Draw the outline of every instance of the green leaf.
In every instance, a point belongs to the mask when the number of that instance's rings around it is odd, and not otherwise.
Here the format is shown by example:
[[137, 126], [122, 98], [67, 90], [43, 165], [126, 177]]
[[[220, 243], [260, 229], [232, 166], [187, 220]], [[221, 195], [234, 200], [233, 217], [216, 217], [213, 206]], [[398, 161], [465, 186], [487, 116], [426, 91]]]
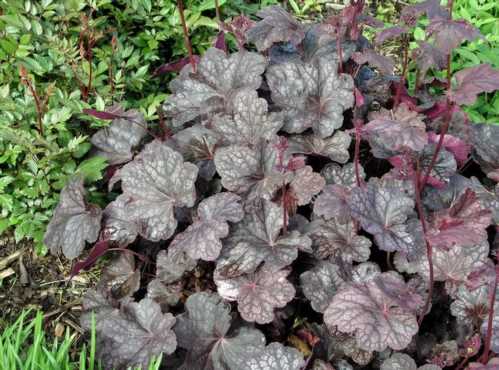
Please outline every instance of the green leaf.
[[96, 157], [91, 158], [84, 161], [78, 166], [76, 173], [83, 175], [83, 176], [87, 182], [91, 183], [102, 179], [104, 170], [107, 166], [107, 160], [103, 157], [96, 156]]

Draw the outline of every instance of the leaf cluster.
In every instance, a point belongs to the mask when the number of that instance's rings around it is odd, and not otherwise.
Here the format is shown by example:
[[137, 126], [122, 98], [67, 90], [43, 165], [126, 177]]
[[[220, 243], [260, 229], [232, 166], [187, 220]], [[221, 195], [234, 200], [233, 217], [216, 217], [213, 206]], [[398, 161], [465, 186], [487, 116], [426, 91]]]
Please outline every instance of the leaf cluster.
[[[73, 259], [79, 256], [87, 243], [96, 243], [89, 259], [112, 250], [120, 253], [104, 272], [101, 283], [85, 297], [82, 325], [88, 329], [91, 315], [95, 314], [100, 356], [108, 367], [146, 366], [152, 357], [164, 354], [175, 369], [301, 369], [306, 363], [315, 368], [352, 368], [414, 369], [437, 370], [451, 365], [464, 366], [482, 349], [481, 363], [487, 368], [491, 352], [499, 352], [495, 303], [498, 277], [493, 248], [497, 244], [499, 157], [499, 126], [471, 122], [461, 107], [474, 103], [481, 94], [499, 89], [499, 71], [484, 63], [453, 73], [449, 62], [454, 47], [481, 37], [479, 31], [465, 21], [453, 19], [453, 9], [442, 7], [438, 0], [428, 0], [403, 9], [399, 26], [380, 30], [374, 44], [401, 37], [406, 48], [403, 76], [393, 76], [393, 63], [361, 35], [364, 27], [380, 28], [380, 23], [365, 13], [364, 2], [359, 0], [319, 23], [302, 23], [277, 5], [258, 11], [259, 21], [238, 18], [220, 27], [237, 39], [237, 51], [229, 52], [222, 41], [197, 58], [191, 54], [169, 86], [171, 94], [163, 105], [164, 119], [159, 127], [151, 127], [140, 112], [115, 106], [86, 113], [112, 123], [91, 136], [95, 151], [113, 165], [107, 188], [117, 196], [102, 208], [87, 198], [83, 180], [75, 176], [66, 186], [43, 239], [52, 251]], [[408, 35], [424, 13], [429, 20], [426, 41], [413, 53], [409, 53]], [[419, 69], [418, 84], [409, 90], [406, 83], [409, 56]], [[445, 70], [446, 80], [431, 78], [430, 71]], [[284, 342], [290, 336], [301, 345], [302, 353]], [[245, 25], [243, 33], [232, 22]], [[482, 336], [483, 347], [475, 340]]]

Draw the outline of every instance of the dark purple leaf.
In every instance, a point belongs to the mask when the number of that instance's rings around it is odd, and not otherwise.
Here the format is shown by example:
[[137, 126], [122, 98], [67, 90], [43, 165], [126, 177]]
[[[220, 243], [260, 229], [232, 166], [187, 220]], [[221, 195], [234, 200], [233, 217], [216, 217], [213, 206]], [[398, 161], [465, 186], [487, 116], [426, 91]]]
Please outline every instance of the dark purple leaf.
[[223, 137], [223, 141], [229, 144], [241, 144], [250, 146], [254, 146], [258, 144], [263, 140], [271, 140], [283, 125], [282, 115], [278, 113], [268, 113], [268, 105], [266, 100], [258, 97], [257, 92], [252, 90], [244, 90], [235, 94], [232, 99], [230, 108], [228, 114], [217, 116], [214, 121], [213, 129]]
[[[189, 57], [184, 57], [184, 58], [164, 64], [159, 67], [153, 72], [153, 76], [157, 76], [170, 72], [180, 72], [184, 67], [190, 63], [191, 63], [191, 58]], [[196, 64], [198, 64], [200, 60], [200, 58], [198, 55], [194, 55], [193, 58]]]
[[225, 238], [229, 232], [229, 226], [227, 221], [234, 222], [238, 222], [244, 217], [244, 212], [240, 203], [241, 198], [235, 194], [224, 192], [212, 196], [202, 201], [198, 207], [198, 219], [183, 232], [179, 234], [175, 237], [175, 245], [185, 251], [189, 257], [195, 260], [200, 259], [208, 261], [213, 261], [217, 259], [222, 248], [222, 243], [220, 239]]
[[[454, 296], [459, 286], [467, 282], [468, 278], [471, 274], [481, 270], [485, 267], [488, 261], [489, 246], [487, 242], [483, 242], [475, 245], [456, 245], [449, 249], [438, 247], [433, 248], [433, 254], [432, 259], [434, 271], [434, 280], [446, 282], [445, 286], [448, 293]], [[419, 274], [427, 281], [429, 277], [429, 266], [427, 257], [423, 253], [419, 262]]]
[[196, 197], [194, 185], [199, 169], [191, 163], [184, 162], [182, 156], [162, 142], [154, 141], [146, 146], [140, 154], [136, 156], [134, 160], [125, 165], [120, 171], [123, 193], [122, 197], [127, 196], [128, 200], [126, 204], [126, 218], [137, 225], [139, 234], [152, 241], [166, 240], [175, 232], [177, 221], [174, 216], [174, 207], [193, 206]]
[[122, 115], [114, 118], [110, 126], [101, 129], [92, 136], [91, 142], [97, 149], [95, 154], [103, 157], [107, 159], [110, 165], [118, 165], [130, 161], [133, 157], [133, 148], [139, 145], [141, 141], [145, 136], [147, 132], [147, 124], [142, 114], [134, 110], [126, 111], [126, 116]]
[[126, 250], [124, 250], [107, 267], [103, 269], [98, 287], [98, 290], [105, 292], [110, 292], [109, 296], [117, 300], [121, 300], [126, 297], [131, 297], [140, 287], [141, 272], [136, 268], [134, 255]]
[[[483, 285], [475, 289], [470, 289], [464, 285], [461, 285], [456, 292], [455, 299], [450, 306], [450, 313], [461, 322], [472, 324], [474, 319], [486, 320], [488, 309], [488, 285]], [[470, 313], [474, 313], [474, 315], [470, 315]]]
[[279, 6], [271, 6], [259, 11], [256, 15], [262, 19], [246, 31], [246, 36], [248, 41], [254, 43], [259, 51], [264, 51], [270, 48], [275, 43], [288, 41], [296, 45], [300, 44], [305, 36], [305, 27], [282, 8]]
[[314, 203], [314, 214], [321, 216], [327, 219], [335, 218], [344, 223], [350, 219], [350, 212], [349, 201], [351, 193], [347, 187], [333, 184], [334, 185], [327, 185], [322, 193], [317, 198]]
[[164, 112], [171, 120], [173, 127], [178, 127], [197, 118], [208, 118], [217, 113], [223, 113], [230, 102], [231, 98], [235, 92], [246, 89], [253, 90], [259, 88], [262, 80], [261, 76], [266, 68], [266, 61], [264, 57], [258, 54], [245, 51], [241, 51], [228, 55], [216, 48], [210, 48], [205, 53], [197, 66], [196, 73], [192, 73], [191, 65], [186, 65], [178, 77], [171, 81], [169, 87], [172, 93], [167, 100], [164, 106]]
[[224, 303], [218, 295], [204, 292], [191, 295], [186, 302], [186, 312], [177, 319], [177, 324], [174, 329], [178, 339], [179, 346], [188, 351], [183, 368], [187, 370], [222, 369], [245, 369], [248, 361], [259, 358], [265, 348], [265, 338], [261, 332], [255, 329], [243, 327], [238, 330], [231, 330], [231, 323], [230, 306]]
[[79, 274], [82, 269], [86, 271], [93, 267], [99, 258], [105, 254], [109, 247], [109, 243], [108, 240], [101, 240], [96, 243], [93, 247], [88, 256], [85, 260], [76, 262], [73, 266], [71, 270], [70, 276], [70, 280], [75, 276]]
[[261, 324], [271, 323], [274, 319], [274, 309], [283, 307], [295, 297], [295, 288], [286, 278], [291, 271], [285, 269], [281, 270], [276, 270], [261, 268], [255, 272], [243, 275], [233, 278], [220, 278], [216, 277], [214, 279], [218, 289], [218, 293], [225, 299], [238, 302], [238, 310], [244, 320]]
[[455, 20], [440, 18], [434, 18], [426, 29], [427, 34], [435, 39], [435, 46], [445, 54], [448, 55], [464, 41], [472, 41], [481, 36], [480, 31], [475, 27], [464, 20]]
[[381, 365], [380, 370], [443, 370], [439, 366], [431, 364], [424, 365], [420, 367], [418, 367], [415, 361], [408, 355], [404, 353], [394, 353], [390, 358], [384, 361]]
[[[445, 134], [443, 142], [443, 147], [448, 151], [453, 154], [456, 161], [459, 166], [464, 165], [468, 159], [471, 149], [471, 145], [465, 142], [461, 139], [450, 134]], [[429, 142], [436, 144], [440, 139], [440, 135], [431, 132], [428, 134]]]
[[352, 59], [359, 65], [368, 64], [372, 67], [377, 68], [382, 74], [387, 75], [392, 75], [394, 70], [394, 63], [392, 59], [388, 57], [381, 55], [377, 53], [372, 49], [366, 49], [361, 52], [356, 52], [352, 55]]
[[323, 313], [329, 305], [332, 299], [341, 285], [344, 284], [344, 279], [341, 274], [339, 267], [332, 263], [325, 261], [321, 261], [313, 268], [305, 272], [300, 275], [300, 283], [304, 296], [310, 300], [313, 309], [318, 312]]
[[296, 169], [293, 174], [294, 175], [292, 179], [289, 183], [289, 187], [294, 200], [298, 206], [303, 206], [309, 204], [314, 196], [320, 192], [325, 187], [325, 180], [321, 175], [313, 171], [312, 167], [307, 166]]
[[312, 239], [312, 245], [316, 256], [321, 259], [334, 258], [339, 258], [348, 263], [357, 262], [363, 262], [369, 259], [371, 245], [371, 241], [367, 238], [363, 236], [357, 235], [357, 231], [354, 223], [350, 218], [346, 223], [338, 222], [341, 220], [333, 218], [327, 221], [320, 219], [313, 220], [308, 226], [306, 235]]
[[432, 68], [437, 71], [445, 68], [447, 63], [447, 59], [445, 54], [439, 49], [428, 43], [423, 41], [418, 42], [419, 47], [414, 49], [412, 52], [413, 59], [414, 59], [419, 69], [420, 73], [420, 80], [424, 80], [429, 69]]
[[249, 28], [250, 28], [256, 23], [244, 15], [240, 15], [235, 17], [228, 23], [224, 23], [222, 26], [225, 31], [233, 34], [236, 39], [239, 50], [243, 49], [247, 41], [246, 38], [246, 34]]
[[257, 357], [254, 357], [249, 360], [246, 365], [248, 370], [300, 370], [305, 366], [305, 362], [303, 359], [303, 355], [296, 349], [290, 347], [286, 347], [279, 343], [275, 342], [268, 345], [264, 350], [262, 354]]
[[428, 141], [428, 137], [426, 131], [426, 126], [423, 120], [423, 116], [414, 111], [411, 111], [406, 104], [400, 104], [395, 111], [384, 110], [371, 114], [369, 123], [362, 127], [362, 133], [370, 143], [373, 154], [379, 158], [386, 158], [397, 153], [403, 153], [409, 150], [415, 152], [419, 152], [423, 150]]
[[217, 270], [220, 276], [228, 276], [222, 272], [228, 269], [238, 271], [238, 275], [255, 271], [258, 266], [263, 263], [270, 269], [279, 269], [289, 265], [298, 257], [298, 250], [310, 250], [311, 240], [306, 236], [295, 230], [284, 235], [280, 235], [284, 224], [282, 207], [270, 201], [261, 201], [256, 208], [246, 214], [243, 220], [233, 227], [230, 237], [225, 240], [223, 253], [217, 262]]
[[247, 201], [252, 201], [259, 198], [270, 200], [278, 188], [291, 180], [291, 175], [280, 170], [279, 165], [286, 166], [290, 158], [285, 152], [281, 163], [279, 163], [280, 152], [275, 141], [266, 143], [262, 142], [254, 148], [241, 145], [232, 145], [220, 148], [215, 152], [214, 161], [217, 171], [221, 178], [222, 185], [228, 190], [241, 195], [246, 194]]
[[315, 135], [294, 135], [289, 138], [289, 149], [290, 153], [296, 153], [321, 156], [327, 157], [333, 161], [341, 163], [345, 163], [348, 162], [350, 156], [348, 150], [351, 143], [351, 136], [342, 131], [336, 131], [333, 135], [325, 139], [323, 139]]
[[[321, 170], [321, 174], [325, 179], [327, 184], [333, 184], [340, 185], [347, 188], [351, 188], [356, 186], [356, 182], [355, 167], [353, 163], [348, 163], [343, 166], [340, 166], [336, 164], [328, 164]], [[362, 166], [363, 165], [359, 165], [359, 176], [361, 180], [365, 180], [365, 172]]]
[[385, 41], [393, 39], [405, 34], [409, 32], [409, 28], [402, 26], [394, 26], [385, 29], [377, 33], [376, 36], [375, 41], [377, 45], [384, 43]]
[[446, 19], [450, 18], [448, 10], [440, 5], [441, 1], [439, 0], [427, 0], [420, 3], [413, 5], [407, 6], [403, 8], [401, 14], [401, 18], [407, 25], [411, 27], [416, 25], [416, 21], [420, 18], [423, 13], [426, 13], [426, 15], [430, 20], [437, 19]]
[[427, 234], [428, 241], [433, 245], [445, 248], [450, 248], [456, 245], [462, 246], [479, 244], [487, 239], [487, 233], [486, 229], [491, 223], [491, 210], [483, 208], [476, 195], [472, 190], [468, 189], [451, 205], [450, 208], [435, 212], [430, 216], [429, 227]]
[[493, 69], [489, 64], [482, 64], [480, 65], [464, 69], [458, 72], [454, 75], [456, 84], [449, 93], [449, 98], [457, 104], [462, 105], [470, 105], [474, 103], [478, 95], [484, 92], [492, 92], [499, 89], [499, 70]]
[[101, 226], [102, 210], [98, 207], [91, 204], [87, 204], [85, 200], [86, 192], [84, 188], [82, 178], [72, 178], [66, 185], [61, 192], [60, 199], [53, 216], [48, 226], [44, 238], [44, 242], [54, 254], [62, 252], [68, 259], [73, 259], [79, 256], [85, 246], [85, 242], [92, 243], [97, 240]]
[[353, 188], [350, 204], [352, 216], [359, 221], [364, 230], [374, 235], [375, 241], [379, 248], [386, 251], [401, 251], [407, 254], [413, 254], [419, 251], [419, 247], [416, 242], [416, 237], [412, 234], [415, 230], [409, 227], [407, 222], [409, 217], [413, 214], [414, 204], [414, 199], [406, 194], [397, 181], [384, 182], [372, 177], [365, 188]]
[[285, 123], [284, 130], [290, 133], [300, 133], [311, 127], [316, 135], [322, 138], [326, 138], [332, 135], [334, 131], [343, 125], [343, 112], [354, 105], [354, 86], [352, 76], [345, 74], [337, 74], [337, 63], [326, 58], [314, 58], [309, 64], [298, 61], [271, 65], [267, 70], [266, 75], [267, 81], [271, 91], [272, 101], [283, 110]]
[[218, 49], [223, 51], [226, 53], [228, 52], [228, 48], [225, 39], [225, 31], [219, 31], [216, 38], [215, 42], [213, 46]]
[[[97, 351], [99, 358], [103, 361], [106, 368], [118, 368], [139, 367], [146, 368], [153, 357], [157, 357], [163, 353], [168, 354], [173, 353], [177, 345], [175, 334], [171, 329], [175, 322], [175, 317], [169, 313], [163, 314], [158, 303], [146, 298], [137, 303], [133, 302], [126, 303], [118, 310], [103, 306], [96, 314], [96, 322], [95, 329], [98, 340]], [[90, 317], [93, 306], [85, 313], [86, 317], [83, 321], [85, 329], [90, 330]]]
[[163, 311], [168, 310], [170, 306], [174, 306], [178, 304], [183, 295], [183, 284], [180, 282], [169, 284], [164, 283], [159, 279], [157, 278], [150, 281], [147, 286], [147, 298], [149, 298], [160, 304]]
[[352, 283], [344, 286], [333, 298], [324, 315], [324, 321], [330, 330], [335, 327], [342, 332], [354, 334], [357, 341], [357, 345], [362, 349], [370, 351], [383, 351], [388, 347], [394, 350], [401, 350], [407, 347], [418, 330], [418, 326], [416, 316], [413, 311], [403, 308], [398, 300], [387, 295], [379, 288], [378, 281], [393, 279], [393, 273], [383, 273], [372, 280], [364, 283]]

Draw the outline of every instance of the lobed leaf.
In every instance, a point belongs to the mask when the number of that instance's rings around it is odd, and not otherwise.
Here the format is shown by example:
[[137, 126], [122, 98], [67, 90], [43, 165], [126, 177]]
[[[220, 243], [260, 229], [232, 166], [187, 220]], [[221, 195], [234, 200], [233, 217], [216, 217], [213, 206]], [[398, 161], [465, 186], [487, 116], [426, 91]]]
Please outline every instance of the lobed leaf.
[[293, 61], [272, 65], [267, 69], [266, 78], [271, 91], [272, 101], [284, 111], [284, 130], [290, 133], [300, 133], [311, 127], [316, 135], [323, 139], [332, 135], [334, 131], [343, 125], [343, 112], [354, 105], [353, 82], [351, 76], [344, 74], [338, 75], [336, 63], [325, 58], [316, 58], [308, 63]]
[[84, 188], [82, 178], [72, 178], [66, 185], [61, 192], [59, 202], [49, 223], [44, 238], [44, 242], [54, 254], [62, 252], [68, 259], [73, 259], [79, 256], [85, 246], [85, 242], [94, 243], [98, 238], [101, 225], [102, 212], [100, 208], [94, 205], [87, 204], [85, 200], [86, 192]]
[[265, 268], [261, 268], [255, 272], [228, 279], [214, 277], [217, 286], [219, 294], [225, 299], [238, 302], [238, 310], [244, 320], [261, 324], [271, 323], [274, 319], [274, 309], [283, 307], [295, 297], [295, 288], [286, 278], [290, 272], [289, 270], [273, 270]]
[[91, 143], [97, 148], [96, 155], [101, 156], [107, 159], [109, 165], [116, 165], [128, 162], [134, 157], [133, 149], [139, 145], [142, 139], [146, 136], [147, 130], [147, 124], [143, 116], [139, 111], [131, 110], [116, 118], [114, 118], [110, 126], [101, 129], [94, 134], [91, 139]]
[[[107, 368], [147, 367], [150, 361], [163, 353], [170, 354], [174, 352], [177, 346], [176, 337], [172, 329], [175, 319], [171, 313], [162, 314], [159, 304], [145, 297], [139, 302], [130, 302], [123, 305], [120, 310], [104, 308], [106, 314], [97, 315], [95, 331], [99, 338], [98, 353]], [[87, 330], [90, 330], [90, 320], [85, 320]]]
[[414, 205], [414, 200], [403, 191], [397, 183], [391, 183], [383, 182], [373, 178], [368, 183], [366, 188], [353, 188], [350, 205], [352, 216], [359, 221], [364, 230], [374, 235], [375, 242], [380, 249], [387, 251], [401, 251], [407, 254], [413, 254], [420, 250], [416, 242], [417, 240], [407, 222], [409, 217], [413, 212]]
[[426, 29], [428, 36], [432, 36], [435, 42], [435, 46], [445, 54], [448, 55], [464, 41], [472, 41], [481, 36], [480, 31], [465, 20], [455, 20], [437, 17], [430, 22]]
[[213, 369], [218, 370], [226, 369], [237, 370], [245, 370], [249, 360], [260, 355], [265, 347], [265, 338], [261, 332], [255, 329], [243, 327], [238, 330], [231, 330], [231, 323], [230, 308], [218, 295], [205, 292], [192, 294], [186, 301], [186, 312], [177, 318], [177, 323], [174, 329], [178, 339], [179, 346], [188, 351], [183, 367], [184, 369], [195, 370]]
[[326, 310], [337, 291], [344, 283], [344, 280], [337, 265], [326, 261], [320, 261], [316, 266], [300, 275], [300, 285], [306, 298], [310, 300], [312, 308], [316, 311], [322, 313]]
[[379, 158], [383, 158], [407, 151], [421, 152], [429, 140], [426, 131], [426, 126], [423, 120], [423, 116], [414, 111], [411, 111], [407, 104], [401, 103], [394, 112], [383, 109], [383, 110], [371, 115], [370, 120], [366, 125], [362, 127], [362, 133], [368, 140], [374, 156]]
[[381, 290], [376, 282], [390, 279], [390, 273], [383, 273], [370, 281], [362, 283], [351, 283], [343, 287], [334, 297], [324, 314], [324, 321], [330, 330], [335, 327], [342, 332], [354, 333], [358, 346], [362, 349], [370, 351], [382, 351], [389, 347], [394, 350], [402, 350], [408, 346], [412, 338], [418, 331], [417, 319], [413, 312], [400, 306], [400, 302], [387, 295]]
[[153, 141], [147, 145], [139, 155], [131, 162], [125, 165], [120, 171], [123, 193], [122, 197], [127, 196], [126, 213], [129, 220], [137, 224], [139, 234], [151, 241], [165, 240], [172, 236], [177, 226], [177, 221], [174, 216], [174, 207], [193, 206], [196, 197], [194, 185], [199, 169], [191, 163], [185, 163], [181, 155], [160, 141]]
[[229, 226], [227, 221], [236, 222], [240, 221], [244, 217], [244, 212], [240, 203], [241, 198], [234, 194], [226, 192], [214, 195], [202, 201], [198, 207], [198, 219], [187, 228], [184, 232], [177, 234], [173, 242], [177, 248], [184, 250], [190, 258], [195, 260], [200, 259], [208, 261], [213, 261], [217, 259], [222, 248], [222, 244], [220, 239], [225, 238], [229, 233]]
[[170, 117], [173, 126], [178, 127], [197, 118], [205, 118], [216, 113], [224, 113], [226, 105], [230, 105], [231, 98], [235, 92], [246, 89], [255, 90], [259, 88], [262, 81], [261, 77], [266, 67], [266, 62], [264, 57], [256, 53], [248, 52], [244, 50], [228, 55], [220, 49], [210, 48], [205, 53], [197, 66], [196, 72], [192, 73], [192, 65], [186, 65], [178, 77], [171, 81], [169, 87], [172, 94], [164, 105], [164, 113]]
[[254, 43], [259, 51], [264, 51], [270, 48], [274, 43], [283, 42], [290, 42], [296, 45], [300, 44], [305, 36], [305, 27], [281, 7], [279, 6], [270, 6], [261, 10], [257, 14], [257, 16], [263, 19], [252, 26], [246, 33], [246, 37], [248, 41]]
[[273, 202], [264, 200], [258, 203], [258, 207], [247, 213], [242, 221], [235, 225], [230, 236], [226, 242], [226, 248], [217, 263], [217, 270], [221, 275], [226, 276], [222, 271], [229, 269], [233, 274], [237, 274], [253, 272], [262, 263], [272, 269], [279, 269], [289, 265], [298, 257], [298, 250], [309, 250], [311, 243], [310, 237], [302, 235], [296, 230], [289, 232], [285, 235], [280, 235], [284, 224], [282, 208]]

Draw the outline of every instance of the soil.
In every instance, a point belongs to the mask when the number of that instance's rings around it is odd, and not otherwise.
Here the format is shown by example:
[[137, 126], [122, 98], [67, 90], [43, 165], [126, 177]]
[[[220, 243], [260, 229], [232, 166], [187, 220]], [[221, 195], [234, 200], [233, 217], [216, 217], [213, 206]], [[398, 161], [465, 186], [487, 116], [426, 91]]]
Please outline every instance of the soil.
[[67, 329], [78, 337], [84, 332], [79, 325], [79, 315], [81, 311], [81, 299], [87, 289], [95, 285], [99, 279], [100, 265], [90, 271], [81, 273], [69, 281], [71, 266], [71, 261], [48, 254], [44, 256], [37, 255], [31, 243], [27, 240], [16, 244], [13, 235], [1, 235], [0, 240], [0, 332], [4, 326], [14, 321], [24, 309], [40, 310], [44, 313], [46, 333], [50, 336], [59, 336], [64, 335]]

